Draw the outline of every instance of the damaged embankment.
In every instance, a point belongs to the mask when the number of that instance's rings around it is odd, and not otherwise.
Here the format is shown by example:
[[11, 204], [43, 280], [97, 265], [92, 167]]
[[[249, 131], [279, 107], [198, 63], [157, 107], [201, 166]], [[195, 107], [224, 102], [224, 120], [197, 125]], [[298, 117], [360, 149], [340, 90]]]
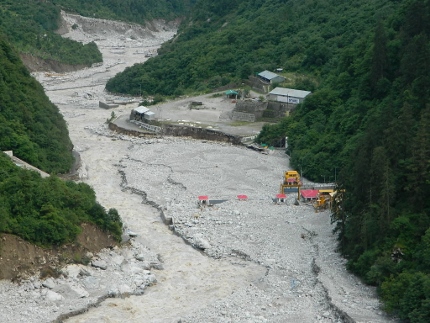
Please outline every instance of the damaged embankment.
[[211, 129], [199, 128], [181, 125], [168, 124], [163, 126], [162, 134], [158, 134], [128, 129], [123, 128], [112, 122], [109, 122], [109, 129], [119, 133], [131, 136], [144, 137], [153, 137], [162, 135], [178, 137], [189, 137], [195, 139], [207, 140], [212, 141], [225, 142], [230, 143], [236, 145], [242, 145], [241, 141], [242, 137], [240, 136], [228, 134], [217, 130]]

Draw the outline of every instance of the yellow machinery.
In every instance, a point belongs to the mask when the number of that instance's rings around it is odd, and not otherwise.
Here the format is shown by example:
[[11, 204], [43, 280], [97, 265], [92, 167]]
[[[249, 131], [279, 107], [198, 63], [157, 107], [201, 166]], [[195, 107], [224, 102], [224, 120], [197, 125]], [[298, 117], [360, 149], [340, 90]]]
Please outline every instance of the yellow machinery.
[[332, 189], [323, 189], [319, 190], [318, 198], [314, 204], [314, 207], [317, 213], [319, 210], [323, 210], [326, 209], [331, 206], [332, 198], [333, 193], [334, 195], [334, 190]]
[[317, 213], [320, 209], [321, 210], [327, 209], [327, 208], [329, 204], [330, 199], [328, 198], [324, 195], [320, 195], [314, 204], [314, 207]]
[[302, 185], [300, 178], [299, 172], [291, 170], [293, 171], [285, 171], [284, 173], [284, 177], [283, 181], [280, 186], [280, 192], [281, 194], [285, 194], [287, 192], [293, 192], [297, 191], [298, 195], [297, 199], [299, 200], [300, 198], [300, 188]]

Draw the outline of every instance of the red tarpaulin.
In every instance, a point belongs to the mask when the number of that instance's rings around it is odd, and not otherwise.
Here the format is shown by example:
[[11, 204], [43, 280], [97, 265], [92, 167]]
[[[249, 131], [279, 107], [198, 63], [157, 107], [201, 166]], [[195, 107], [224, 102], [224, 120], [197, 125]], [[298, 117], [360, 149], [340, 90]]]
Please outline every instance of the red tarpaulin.
[[281, 199], [285, 199], [286, 198], [286, 194], [278, 194], [277, 193], [276, 198]]
[[247, 195], [237, 195], [237, 198], [240, 200], [247, 200], [248, 199]]
[[208, 200], [208, 196], [204, 195], [200, 196], [198, 196], [198, 198], [200, 201], [204, 200]]
[[317, 190], [301, 190], [300, 192], [303, 198], [308, 199], [316, 199], [318, 196], [319, 191]]

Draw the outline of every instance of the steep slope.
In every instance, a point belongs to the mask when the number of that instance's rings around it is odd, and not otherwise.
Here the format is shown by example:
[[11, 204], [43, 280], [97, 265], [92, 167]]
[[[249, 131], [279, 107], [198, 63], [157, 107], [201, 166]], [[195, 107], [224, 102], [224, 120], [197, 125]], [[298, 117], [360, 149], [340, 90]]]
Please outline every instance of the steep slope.
[[144, 25], [154, 19], [174, 20], [186, 14], [194, 3], [194, 0], [176, 0], [172, 1], [162, 0], [157, 1], [151, 0], [131, 0], [127, 1], [113, 0], [88, 1], [76, 0], [42, 1], [20, 0], [0, 0], [0, 31], [7, 35], [14, 47], [21, 53], [52, 61], [64, 64], [83, 66], [90, 66], [94, 63], [101, 62], [102, 58], [101, 54], [94, 42], [84, 44], [63, 38], [57, 32], [61, 26], [60, 10], [77, 13], [90, 17], [107, 18], [139, 23]]
[[59, 27], [60, 19], [60, 8], [49, 1], [41, 1], [19, 0], [15, 1], [3, 0], [0, 3], [0, 31], [7, 35], [8, 39], [19, 52], [39, 57], [39, 58], [51, 60], [72, 65], [90, 66], [91, 64], [102, 61], [101, 54], [94, 43], [83, 44], [67, 39], [63, 38], [55, 32]]
[[[111, 233], [114, 238], [120, 240], [122, 225], [118, 213], [113, 209], [107, 211], [96, 201], [94, 191], [87, 185], [61, 180], [55, 176], [43, 178], [36, 172], [21, 168], [14, 164], [6, 154], [0, 153], [0, 232], [15, 234], [26, 240], [42, 246], [60, 245], [75, 241], [81, 230], [82, 223], [94, 223], [101, 229]], [[31, 77], [19, 58], [18, 54], [10, 46], [4, 37], [0, 35], [0, 151], [12, 150], [16, 156], [31, 164], [50, 173], [59, 173], [68, 171], [73, 160], [72, 147], [65, 122], [58, 110], [48, 99], [39, 83]]]
[[71, 154], [72, 146], [64, 120], [56, 107], [52, 104], [44, 93], [40, 84], [32, 78], [22, 63], [16, 51], [11, 48], [4, 36], [0, 36], [0, 122], [0, 150], [13, 150], [16, 156], [50, 173], [64, 173], [70, 169], [73, 159]]
[[200, 0], [195, 5], [188, 20], [183, 23], [176, 38], [163, 46], [159, 51], [159, 56], [151, 59], [143, 65], [139, 64], [124, 71], [108, 82], [107, 87], [109, 91], [133, 94], [139, 93], [140, 87], [147, 94], [180, 95], [187, 92], [210, 90], [232, 82], [240, 84], [242, 79], [266, 69], [271, 70], [280, 67], [289, 72], [293, 71], [309, 76], [308, 80], [302, 77], [301, 83], [295, 86], [306, 89], [315, 87], [315, 82], [320, 76], [330, 72], [342, 50], [358, 40], [369, 35], [377, 17], [385, 17], [400, 4], [390, 1], [365, 1], [351, 3], [334, 1], [298, 1], [294, 0], [284, 1], [275, 0], [265, 1], [214, 1]]

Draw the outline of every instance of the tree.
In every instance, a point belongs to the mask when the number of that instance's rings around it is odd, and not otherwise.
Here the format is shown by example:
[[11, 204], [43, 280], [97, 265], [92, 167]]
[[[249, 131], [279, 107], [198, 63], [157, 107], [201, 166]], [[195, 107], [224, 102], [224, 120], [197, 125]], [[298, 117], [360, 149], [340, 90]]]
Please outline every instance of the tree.
[[381, 91], [382, 89], [377, 85], [381, 85], [381, 80], [386, 79], [387, 75], [388, 66], [387, 45], [387, 39], [384, 27], [381, 20], [379, 20], [376, 27], [373, 43], [373, 51], [371, 73], [371, 84], [374, 92], [378, 95], [382, 95], [386, 93], [385, 91]]

